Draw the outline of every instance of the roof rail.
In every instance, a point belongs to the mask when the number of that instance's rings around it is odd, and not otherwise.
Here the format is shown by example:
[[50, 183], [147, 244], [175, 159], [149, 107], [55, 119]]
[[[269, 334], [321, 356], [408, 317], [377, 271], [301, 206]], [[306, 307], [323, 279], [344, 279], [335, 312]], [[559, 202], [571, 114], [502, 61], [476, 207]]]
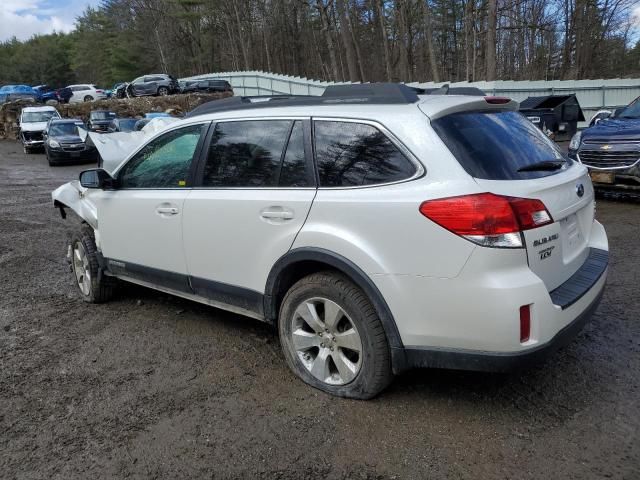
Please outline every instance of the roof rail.
[[389, 83], [374, 83], [366, 84], [329, 85], [321, 96], [293, 95], [258, 96], [246, 97], [232, 97], [205, 103], [197, 107], [185, 116], [190, 117], [211, 113], [247, 109], [293, 106], [311, 106], [339, 104], [411, 104], [419, 100], [415, 90], [403, 84]]

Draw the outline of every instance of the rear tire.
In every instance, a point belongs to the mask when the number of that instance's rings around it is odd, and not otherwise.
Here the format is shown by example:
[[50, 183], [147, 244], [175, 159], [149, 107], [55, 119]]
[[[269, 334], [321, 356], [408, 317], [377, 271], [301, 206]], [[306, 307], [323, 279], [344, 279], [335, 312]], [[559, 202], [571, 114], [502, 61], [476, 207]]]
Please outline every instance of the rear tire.
[[369, 399], [381, 392], [393, 379], [389, 348], [382, 324], [372, 304], [365, 294], [344, 275], [333, 272], [320, 272], [308, 276], [297, 282], [287, 293], [281, 306], [278, 327], [282, 350], [289, 368], [306, 383], [322, 391], [338, 396], [359, 399]]
[[83, 100], [84, 102], [88, 102], [93, 101], [93, 97], [89, 95], [85, 96]]
[[160, 96], [164, 96], [168, 95], [169, 92], [167, 87], [159, 87], [157, 93]]
[[114, 293], [117, 283], [115, 278], [104, 275], [100, 271], [93, 229], [85, 224], [72, 240], [70, 249], [72, 270], [79, 290], [82, 298], [85, 302], [92, 303], [102, 303], [111, 299]]

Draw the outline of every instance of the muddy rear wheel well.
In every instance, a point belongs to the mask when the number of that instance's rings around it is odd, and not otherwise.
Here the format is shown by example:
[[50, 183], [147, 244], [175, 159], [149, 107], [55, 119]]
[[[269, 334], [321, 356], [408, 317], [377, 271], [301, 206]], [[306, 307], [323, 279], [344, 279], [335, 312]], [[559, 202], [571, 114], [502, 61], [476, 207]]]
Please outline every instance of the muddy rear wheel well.
[[264, 311], [266, 320], [276, 324], [283, 298], [292, 285], [301, 279], [313, 273], [324, 271], [334, 271], [343, 274], [365, 293], [374, 307], [383, 325], [390, 348], [402, 349], [403, 345], [393, 316], [387, 304], [382, 295], [368, 275], [355, 264], [341, 255], [323, 249], [312, 247], [294, 249], [286, 254], [277, 261], [270, 273], [266, 284], [264, 302]]

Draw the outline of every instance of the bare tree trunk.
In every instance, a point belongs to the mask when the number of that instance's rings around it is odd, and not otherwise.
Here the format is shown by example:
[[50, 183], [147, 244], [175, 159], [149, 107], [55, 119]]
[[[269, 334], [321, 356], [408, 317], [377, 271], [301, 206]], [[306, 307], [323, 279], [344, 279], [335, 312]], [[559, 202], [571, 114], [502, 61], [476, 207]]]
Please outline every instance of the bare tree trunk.
[[383, 53], [385, 62], [385, 66], [386, 80], [391, 83], [392, 77], [391, 68], [389, 47], [387, 34], [386, 25], [384, 14], [384, 0], [373, 0], [374, 9], [379, 20], [381, 39], [382, 39]]
[[330, 28], [331, 23], [327, 11], [328, 6], [325, 6], [323, 0], [317, 0], [316, 4], [321, 18], [322, 28], [330, 58], [331, 67], [333, 76], [333, 80], [337, 81], [341, 79], [338, 68], [334, 43]]
[[400, 81], [408, 81], [410, 75], [409, 73], [408, 50], [407, 43], [408, 39], [406, 23], [406, 14], [405, 10], [406, 6], [406, 2], [397, 2], [396, 5], [397, 12], [396, 17], [396, 21], [398, 26], [399, 42], [399, 48], [400, 52], [399, 59], [399, 67]]
[[440, 82], [439, 70], [438, 69], [433, 42], [433, 33], [431, 9], [427, 0], [425, 0], [424, 5], [425, 10], [424, 15], [425, 32], [427, 51], [433, 81], [437, 83]]
[[344, 0], [336, 0], [336, 5], [340, 23], [340, 32], [345, 50], [346, 58], [350, 81], [355, 82], [360, 81], [358, 70], [356, 54], [351, 32], [350, 24], [347, 12], [345, 7]]
[[250, 65], [248, 57], [248, 50], [245, 41], [244, 37], [244, 33], [237, 6], [236, 0], [231, 0], [234, 10], [236, 22], [237, 22], [238, 38], [241, 47], [241, 51], [245, 70], [250, 70]]
[[167, 73], [168, 69], [166, 60], [162, 47], [158, 30], [157, 25], [154, 29], [155, 34], [156, 38], [156, 42], [158, 46], [160, 56], [162, 65], [163, 73]]
[[486, 63], [486, 81], [492, 81], [496, 79], [496, 39], [497, 17], [497, 0], [488, 0], [488, 16], [486, 42], [486, 53], [485, 57]]
[[351, 14], [348, 18], [349, 22], [349, 27], [351, 32], [351, 36], [355, 49], [356, 59], [359, 70], [360, 80], [364, 82], [365, 80], [365, 76], [361, 54], [359, 44], [355, 34], [355, 31], [353, 23], [351, 19]]

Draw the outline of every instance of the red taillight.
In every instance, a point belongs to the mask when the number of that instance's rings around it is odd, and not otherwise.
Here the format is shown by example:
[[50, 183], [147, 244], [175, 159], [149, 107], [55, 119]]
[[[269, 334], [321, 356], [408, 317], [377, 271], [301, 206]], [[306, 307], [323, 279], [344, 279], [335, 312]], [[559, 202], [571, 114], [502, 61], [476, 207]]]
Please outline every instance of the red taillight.
[[96, 93], [104, 93], [104, 91], [99, 89], [98, 90], [97, 88]]
[[530, 338], [531, 328], [531, 312], [530, 305], [525, 305], [520, 307], [520, 342], [523, 343], [527, 342]]
[[484, 97], [485, 101], [490, 104], [506, 104], [510, 102], [511, 100], [510, 98], [504, 97], [491, 96], [488, 96]]
[[511, 197], [510, 199], [510, 203], [518, 219], [522, 231], [523, 230], [527, 230], [548, 224], [552, 222], [551, 216], [545, 206], [540, 200], [534, 199], [515, 198]]
[[523, 247], [519, 232], [552, 223], [552, 218], [543, 203], [538, 200], [503, 196], [490, 193], [475, 194], [425, 201], [420, 206], [420, 213], [434, 222], [456, 234], [462, 236], [475, 243], [485, 246], [510, 247]]

